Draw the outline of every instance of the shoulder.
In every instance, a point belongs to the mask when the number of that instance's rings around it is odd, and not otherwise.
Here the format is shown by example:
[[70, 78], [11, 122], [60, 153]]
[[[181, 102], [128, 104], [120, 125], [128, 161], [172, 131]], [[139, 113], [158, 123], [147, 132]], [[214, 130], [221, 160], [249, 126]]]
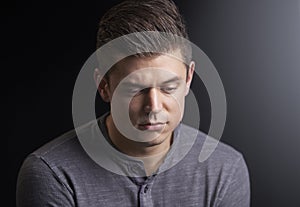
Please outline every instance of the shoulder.
[[75, 130], [71, 130], [45, 144], [39, 148], [28, 155], [23, 162], [20, 170], [19, 175], [26, 175], [34, 177], [33, 175], [38, 175], [36, 176], [41, 177], [44, 175], [55, 174], [56, 169], [60, 168], [60, 166], [67, 165], [68, 159], [70, 162], [70, 158], [74, 151], [80, 151], [80, 145], [78, 142], [76, 135]]
[[230, 205], [238, 200], [237, 197], [241, 200], [243, 204], [231, 205], [234, 206], [245, 206], [249, 203], [250, 189], [250, 182], [248, 169], [246, 162], [242, 153], [233, 147], [219, 140], [215, 139], [196, 129], [183, 125], [182, 131], [187, 134], [197, 134], [195, 141], [186, 159], [186, 163], [190, 163], [185, 167], [194, 177], [198, 177], [200, 180], [204, 176], [206, 180], [205, 182], [213, 188], [211, 189], [217, 189], [218, 194], [217, 199], [227, 204], [223, 206]]
[[46, 162], [50, 164], [53, 162], [54, 163], [59, 160], [61, 161], [66, 159], [68, 157], [75, 155], [74, 153], [79, 152], [81, 151], [81, 147], [76, 134], [76, 131], [73, 129], [55, 138], [49, 142], [45, 144], [30, 154], [28, 157], [35, 157], [45, 161]]
[[73, 206], [74, 203], [72, 197], [74, 195], [74, 191], [68, 181], [63, 175], [64, 170], [60, 170], [63, 166], [67, 166], [69, 163], [65, 160], [69, 158], [67, 155], [76, 144], [76, 138], [71, 131], [46, 144], [27, 156], [23, 163], [18, 173], [16, 197], [17, 206], [48, 206], [50, 202], [57, 203], [61, 206]]
[[88, 156], [82, 147], [78, 139], [75, 128], [65, 133], [45, 144], [39, 148], [28, 155], [25, 159], [20, 169], [20, 173], [25, 172], [30, 172], [30, 174], [35, 174], [44, 173], [48, 172], [56, 175], [59, 177], [64, 172], [69, 172], [76, 168], [81, 167], [82, 163], [86, 162], [90, 163]]
[[182, 124], [180, 130], [181, 136], [185, 139], [190, 139], [192, 140], [195, 136], [193, 146], [190, 151], [189, 155], [194, 159], [196, 158], [198, 163], [205, 166], [212, 166], [218, 168], [224, 167], [229, 168], [233, 167], [234, 165], [238, 165], [243, 164], [244, 160], [243, 154], [232, 146], [210, 136], [196, 129], [186, 125]]
[[73, 142], [76, 141], [76, 133], [74, 129], [71, 130], [53, 139], [49, 142], [45, 144], [33, 152], [31, 153], [34, 154], [36, 156], [40, 157], [47, 156], [53, 152], [69, 145]]

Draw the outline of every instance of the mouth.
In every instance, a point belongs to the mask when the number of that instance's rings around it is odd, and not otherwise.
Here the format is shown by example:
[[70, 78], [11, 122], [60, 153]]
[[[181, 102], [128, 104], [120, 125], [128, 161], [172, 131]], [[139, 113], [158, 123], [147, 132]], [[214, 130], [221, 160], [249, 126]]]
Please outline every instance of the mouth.
[[159, 122], [152, 123], [148, 122], [150, 123], [144, 123], [138, 124], [138, 129], [142, 130], [155, 131], [159, 131], [163, 130], [167, 123]]

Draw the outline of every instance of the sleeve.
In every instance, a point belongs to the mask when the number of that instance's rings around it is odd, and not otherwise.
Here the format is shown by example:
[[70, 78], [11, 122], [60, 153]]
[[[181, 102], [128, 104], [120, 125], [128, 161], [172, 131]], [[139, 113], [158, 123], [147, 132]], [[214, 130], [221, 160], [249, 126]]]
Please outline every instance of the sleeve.
[[239, 160], [235, 163], [232, 169], [232, 173], [230, 177], [230, 181], [227, 188], [226, 189], [225, 193], [218, 206], [221, 207], [249, 207], [250, 205], [250, 182], [248, 170], [247, 166], [243, 157], [241, 156]]
[[25, 160], [22, 165], [18, 175], [16, 197], [16, 203], [17, 207], [41, 207], [47, 206], [56, 207], [60, 206], [68, 207], [75, 206], [72, 192], [57, 176], [45, 162], [40, 158], [34, 155], [29, 155]]

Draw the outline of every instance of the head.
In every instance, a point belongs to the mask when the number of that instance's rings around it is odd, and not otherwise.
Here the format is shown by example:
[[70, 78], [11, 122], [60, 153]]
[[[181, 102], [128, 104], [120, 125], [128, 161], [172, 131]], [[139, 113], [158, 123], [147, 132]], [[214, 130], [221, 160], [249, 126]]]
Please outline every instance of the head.
[[[111, 103], [111, 108], [116, 110], [111, 112], [120, 120], [125, 117], [117, 114], [129, 113], [130, 124], [140, 131], [150, 132], [150, 134], [157, 133], [157, 142], [163, 141], [164, 137], [169, 137], [182, 118], [184, 105], [184, 99], [188, 92], [192, 80], [194, 69], [194, 64], [191, 60], [191, 51], [190, 47], [181, 43], [176, 38], [172, 39], [167, 39], [163, 36], [158, 35], [157, 38], [150, 38], [137, 36], [133, 39], [129, 39], [125, 49], [136, 51], [135, 55], [129, 56], [116, 63], [110, 69], [105, 75], [101, 73], [101, 69], [95, 71], [95, 77], [101, 97], [105, 101]], [[127, 0], [112, 8], [103, 16], [100, 22], [97, 38], [97, 49], [112, 40], [121, 36], [137, 32], [150, 31], [156, 31], [188, 39], [184, 22], [175, 4], [170, 0]], [[140, 137], [132, 132], [125, 137], [133, 140], [133, 136]], [[116, 51], [108, 55], [116, 55], [120, 51]], [[139, 50], [144, 51], [146, 47], [148, 52], [139, 52]], [[147, 138], [147, 133], [142, 135]], [[125, 126], [124, 131], [129, 130]], [[184, 64], [189, 61], [191, 64]], [[150, 52], [152, 51], [162, 51], [160, 52]], [[121, 121], [122, 125], [127, 125]], [[123, 126], [117, 126], [118, 129]]]
[[184, 21], [178, 10], [178, 9], [172, 0], [126, 0], [121, 3], [113, 7], [101, 18], [97, 35], [97, 49], [110, 41], [123, 35], [124, 35], [136, 32], [149, 31], [156, 31], [169, 33], [188, 39], [188, 37], [185, 26]]

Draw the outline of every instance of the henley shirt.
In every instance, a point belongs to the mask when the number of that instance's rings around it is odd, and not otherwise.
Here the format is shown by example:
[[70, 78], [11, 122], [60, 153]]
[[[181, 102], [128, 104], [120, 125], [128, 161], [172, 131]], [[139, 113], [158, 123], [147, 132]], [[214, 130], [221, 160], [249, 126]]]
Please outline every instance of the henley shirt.
[[95, 139], [95, 131], [99, 130], [99, 124], [104, 137], [101, 141], [101, 146], [99, 150], [103, 164], [92, 158], [82, 145], [75, 130], [70, 131], [46, 144], [28, 156], [24, 161], [18, 175], [16, 201], [18, 207], [42, 207], [46, 206], [73, 207], [113, 207], [120, 206], [125, 207], [178, 206], [187, 207], [191, 206], [206, 207], [250, 207], [250, 186], [248, 170], [242, 154], [227, 144], [219, 142], [216, 148], [209, 158], [200, 163], [198, 158], [203, 145], [206, 139], [214, 140], [200, 131], [180, 123], [173, 133], [173, 142], [165, 159], [156, 172], [149, 176], [142, 176], [141, 172], [145, 172], [142, 161], [124, 154], [116, 150], [109, 139], [103, 115], [100, 119], [100, 124], [93, 122], [84, 126], [81, 130], [85, 133], [86, 138]]

